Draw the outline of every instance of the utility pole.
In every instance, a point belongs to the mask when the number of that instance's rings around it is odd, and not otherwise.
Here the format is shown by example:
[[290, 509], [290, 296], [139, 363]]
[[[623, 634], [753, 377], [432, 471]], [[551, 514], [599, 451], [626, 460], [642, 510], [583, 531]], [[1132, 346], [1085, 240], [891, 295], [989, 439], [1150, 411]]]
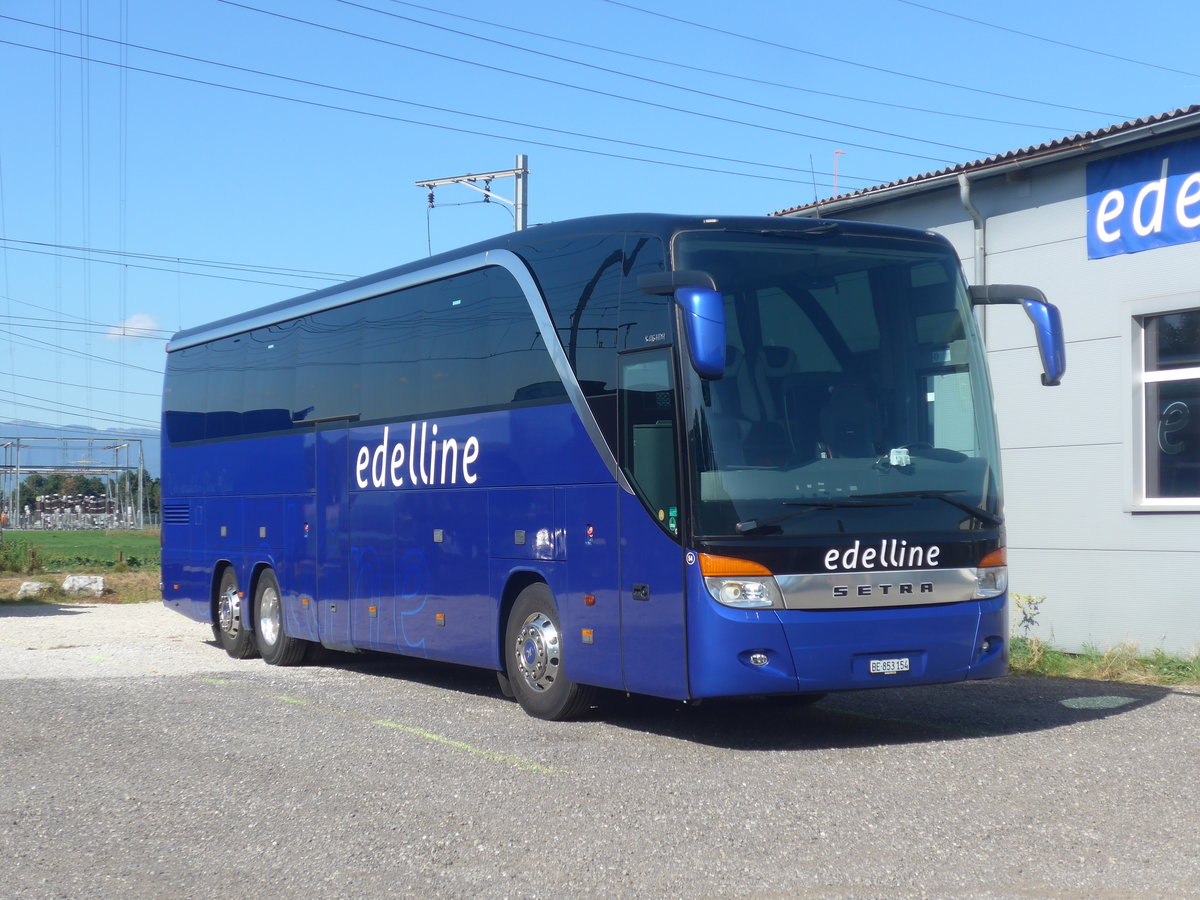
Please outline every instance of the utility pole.
[[[515, 169], [416, 181], [416, 186], [428, 189], [430, 209], [434, 207], [434, 188], [450, 184], [463, 184], [483, 194], [487, 203], [493, 199], [513, 207], [515, 212], [515, 230], [519, 231], [527, 228], [528, 180], [527, 155], [517, 155]], [[513, 177], [515, 181], [515, 200], [509, 200], [491, 191], [491, 183], [495, 178]]]

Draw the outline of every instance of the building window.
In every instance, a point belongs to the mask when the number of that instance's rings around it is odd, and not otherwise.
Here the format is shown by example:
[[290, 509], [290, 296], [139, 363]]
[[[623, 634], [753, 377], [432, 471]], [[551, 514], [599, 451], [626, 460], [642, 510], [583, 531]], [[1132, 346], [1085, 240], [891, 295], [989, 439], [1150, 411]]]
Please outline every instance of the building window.
[[1194, 505], [1200, 502], [1200, 309], [1143, 316], [1140, 321], [1142, 334], [1143, 474], [1143, 496], [1145, 504]]

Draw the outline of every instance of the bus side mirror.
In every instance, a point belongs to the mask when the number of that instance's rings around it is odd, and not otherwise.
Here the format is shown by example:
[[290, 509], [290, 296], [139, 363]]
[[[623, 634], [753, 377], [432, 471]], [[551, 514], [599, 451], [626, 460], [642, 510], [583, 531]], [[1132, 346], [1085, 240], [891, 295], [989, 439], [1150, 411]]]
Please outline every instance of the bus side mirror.
[[683, 311], [692, 367], [701, 378], [708, 380], [716, 380], [723, 377], [725, 370], [726, 344], [726, 327], [724, 301], [720, 292], [709, 287], [679, 287], [674, 294], [676, 302]]
[[1005, 304], [1019, 304], [1024, 308], [1034, 327], [1043, 369], [1041, 380], [1044, 386], [1055, 386], [1060, 384], [1066, 368], [1065, 341], [1060, 311], [1048, 301], [1042, 291], [1030, 286], [1010, 284], [995, 284], [969, 287], [972, 305]]

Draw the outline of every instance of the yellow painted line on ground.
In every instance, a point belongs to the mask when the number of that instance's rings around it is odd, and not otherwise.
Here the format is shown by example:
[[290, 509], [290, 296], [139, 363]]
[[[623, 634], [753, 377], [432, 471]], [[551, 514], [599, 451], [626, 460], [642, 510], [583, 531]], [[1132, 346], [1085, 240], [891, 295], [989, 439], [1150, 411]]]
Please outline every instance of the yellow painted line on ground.
[[521, 770], [547, 774], [566, 774], [564, 770], [547, 767], [530, 760], [481, 748], [415, 727], [384, 720], [372, 720], [371, 724], [393, 729], [497, 762], [505, 763]]
[[[254, 687], [215, 677], [187, 674], [182, 676], [215, 686], [256, 691], [272, 699], [294, 705], [311, 707], [315, 710], [398, 731], [523, 771], [541, 774], [568, 774], [565, 770], [545, 766], [532, 760], [482, 748], [413, 726], [349, 712], [300, 698], [268, 693]], [[85, 654], [85, 658], [97, 662], [112, 663], [154, 675], [169, 674], [145, 665], [95, 654]], [[0, 641], [33, 649], [48, 649], [27, 646], [25, 642], [1, 636]]]

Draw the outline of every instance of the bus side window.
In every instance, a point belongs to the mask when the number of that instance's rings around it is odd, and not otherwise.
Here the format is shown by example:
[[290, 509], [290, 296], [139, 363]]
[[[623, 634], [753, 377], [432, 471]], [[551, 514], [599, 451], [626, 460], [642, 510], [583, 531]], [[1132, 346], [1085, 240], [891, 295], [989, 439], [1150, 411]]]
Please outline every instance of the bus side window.
[[669, 350], [624, 354], [620, 359], [620, 405], [622, 440], [622, 466], [639, 495], [655, 519], [672, 535], [678, 535], [678, 482], [674, 434], [675, 424], [674, 393], [671, 382]]

